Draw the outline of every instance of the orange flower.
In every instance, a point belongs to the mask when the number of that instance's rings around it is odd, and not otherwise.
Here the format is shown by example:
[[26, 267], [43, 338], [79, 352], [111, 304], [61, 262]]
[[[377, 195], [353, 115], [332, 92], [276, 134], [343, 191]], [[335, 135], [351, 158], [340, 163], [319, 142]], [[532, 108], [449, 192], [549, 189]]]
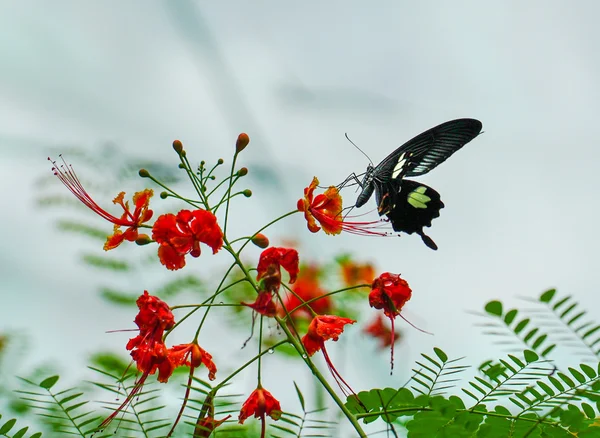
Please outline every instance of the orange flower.
[[322, 351], [326, 362], [329, 369], [341, 390], [347, 397], [350, 393], [355, 394], [351, 387], [342, 377], [334, 366], [329, 356], [325, 347], [325, 341], [330, 340], [337, 341], [342, 333], [346, 324], [353, 324], [357, 322], [351, 319], [332, 315], [317, 315], [311, 322], [308, 328], [307, 334], [301, 339], [308, 355], [311, 356], [318, 351]]
[[370, 306], [379, 309], [383, 309], [384, 313], [391, 321], [391, 338], [390, 342], [391, 350], [391, 356], [390, 363], [393, 370], [395, 334], [395, 317], [399, 315], [401, 310], [405, 304], [411, 297], [412, 292], [407, 282], [398, 275], [387, 272], [382, 274], [372, 282], [372, 289], [369, 295], [369, 300]]
[[139, 311], [134, 320], [140, 331], [139, 335], [130, 339], [126, 346], [126, 350], [132, 350], [131, 355], [142, 375], [137, 380], [134, 386], [123, 403], [108, 417], [102, 422], [99, 428], [105, 428], [141, 391], [146, 380], [149, 375], [159, 371], [158, 381], [165, 383], [171, 375], [173, 369], [168, 358], [168, 351], [162, 339], [165, 330], [171, 329], [175, 324], [174, 317], [168, 305], [157, 297], [150, 295], [145, 291], [136, 301]]
[[[153, 190], [147, 189], [135, 193], [133, 197], [134, 211], [130, 212], [129, 202], [124, 200], [125, 192], [121, 192], [113, 199], [113, 203], [120, 205], [123, 210], [121, 217], [116, 217], [109, 213], [98, 205], [91, 197], [83, 187], [71, 165], [66, 164], [63, 159], [64, 164], [60, 165], [48, 158], [52, 163], [54, 167], [52, 169], [54, 173], [59, 179], [82, 203], [106, 220], [114, 224], [114, 231], [113, 235], [109, 236], [104, 246], [104, 250], [110, 250], [116, 248], [124, 241], [134, 241], [141, 237], [149, 237], [144, 234], [138, 234], [138, 227], [152, 218], [153, 211], [149, 209], [149, 203], [150, 199], [153, 195]], [[124, 232], [120, 230], [120, 227], [128, 227]]]
[[268, 415], [274, 420], [278, 420], [281, 416], [282, 413], [279, 401], [273, 397], [271, 393], [259, 386], [258, 388], [254, 390], [242, 406], [239, 416], [239, 423], [243, 424], [246, 419], [252, 415], [256, 418], [260, 418], [262, 423], [261, 430], [261, 438], [264, 438], [266, 430], [266, 415]]
[[354, 286], [365, 283], [370, 284], [372, 283], [375, 275], [375, 271], [373, 265], [369, 264], [358, 264], [354, 262], [349, 258], [345, 258], [339, 261], [342, 271], [342, 275], [345, 286]]
[[185, 267], [185, 255], [189, 254], [193, 257], [200, 257], [200, 243], [204, 243], [212, 249], [214, 255], [223, 245], [223, 233], [217, 222], [216, 217], [211, 212], [201, 209], [191, 211], [182, 209], [177, 215], [167, 214], [159, 216], [153, 227], [153, 239], [159, 244], [158, 255], [161, 263], [171, 270], [177, 270]]
[[[342, 199], [337, 188], [330, 186], [325, 192], [314, 197], [313, 193], [319, 182], [315, 176], [310, 185], [304, 189], [304, 197], [298, 201], [297, 206], [298, 210], [304, 212], [308, 228], [311, 232], [316, 233], [322, 228], [325, 234], [336, 235], [342, 232], [342, 219], [341, 215], [342, 207]], [[317, 220], [321, 226], [316, 225]]]
[[297, 251], [294, 249], [273, 247], [265, 249], [261, 254], [257, 268], [257, 281], [263, 280], [264, 288], [267, 292], [277, 293], [281, 284], [281, 266], [289, 273], [290, 277], [289, 283], [294, 283], [298, 274], [299, 268], [299, 259]]
[[332, 185], [322, 194], [315, 196], [313, 192], [320, 182], [315, 176], [310, 185], [304, 189], [304, 197], [298, 200], [297, 205], [297, 209], [304, 213], [308, 228], [311, 232], [315, 233], [322, 229], [326, 234], [333, 235], [339, 234], [343, 231], [349, 232], [354, 234], [369, 235], [377, 235], [384, 236], [388, 233], [373, 230], [386, 226], [386, 222], [379, 220], [371, 222], [352, 222], [344, 221], [342, 215], [342, 199], [338, 189]]

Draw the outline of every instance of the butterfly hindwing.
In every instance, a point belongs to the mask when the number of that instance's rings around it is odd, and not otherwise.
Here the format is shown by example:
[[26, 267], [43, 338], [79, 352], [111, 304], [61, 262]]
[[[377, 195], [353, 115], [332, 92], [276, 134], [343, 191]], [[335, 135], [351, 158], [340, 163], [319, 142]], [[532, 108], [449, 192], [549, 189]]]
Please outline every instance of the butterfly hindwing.
[[423, 227], [430, 227], [433, 219], [439, 217], [441, 209], [444, 205], [438, 192], [432, 188], [416, 181], [401, 179], [390, 180], [386, 187], [376, 183], [376, 197], [378, 204], [379, 215], [386, 215], [395, 231], [409, 234], [418, 233], [426, 245], [432, 249], [436, 250], [437, 246], [433, 240], [423, 232]]

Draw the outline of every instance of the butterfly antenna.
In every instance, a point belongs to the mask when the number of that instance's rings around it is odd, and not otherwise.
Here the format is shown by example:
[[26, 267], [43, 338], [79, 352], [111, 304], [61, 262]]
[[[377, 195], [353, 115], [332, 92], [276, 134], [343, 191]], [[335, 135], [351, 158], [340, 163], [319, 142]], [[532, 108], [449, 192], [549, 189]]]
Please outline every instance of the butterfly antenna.
[[347, 140], [363, 154], [369, 161], [372, 166], [374, 166], [374, 164], [368, 155], [357, 146], [349, 137], [347, 133], [345, 133], [345, 136]]

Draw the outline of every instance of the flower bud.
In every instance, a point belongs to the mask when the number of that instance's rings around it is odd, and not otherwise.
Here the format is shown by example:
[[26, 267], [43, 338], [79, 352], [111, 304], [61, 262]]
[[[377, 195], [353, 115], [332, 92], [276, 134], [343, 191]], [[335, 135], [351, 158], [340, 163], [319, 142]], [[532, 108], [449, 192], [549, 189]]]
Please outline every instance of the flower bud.
[[219, 158], [217, 162], [218, 165], [222, 165], [224, 162], [225, 161], [221, 158]]
[[248, 169], [245, 167], [243, 167], [239, 169], [238, 174], [240, 176], [244, 176], [248, 174]]
[[145, 169], [140, 169], [138, 173], [140, 177], [141, 177], [145, 178], [150, 176], [149, 172]]
[[269, 245], [269, 239], [264, 235], [265, 234], [259, 233], [257, 234], [251, 238], [252, 243], [253, 243], [260, 248], [267, 248]]
[[173, 143], [173, 149], [179, 154], [181, 154], [183, 150], [183, 146], [181, 141], [179, 140], [174, 140]]
[[241, 133], [238, 137], [236, 143], [236, 153], [240, 153], [248, 145], [250, 140], [248, 135], [245, 133]]
[[168, 193], [166, 191], [162, 191], [160, 194], [160, 198], [162, 199], [166, 199], [168, 197]]
[[252, 191], [248, 189], [247, 189], [243, 191], [242, 190], [242, 194], [246, 197], [248, 198], [252, 196]]
[[139, 234], [135, 241], [135, 243], [139, 246], [140, 246], [146, 245], [154, 241], [147, 235], [145, 234]]

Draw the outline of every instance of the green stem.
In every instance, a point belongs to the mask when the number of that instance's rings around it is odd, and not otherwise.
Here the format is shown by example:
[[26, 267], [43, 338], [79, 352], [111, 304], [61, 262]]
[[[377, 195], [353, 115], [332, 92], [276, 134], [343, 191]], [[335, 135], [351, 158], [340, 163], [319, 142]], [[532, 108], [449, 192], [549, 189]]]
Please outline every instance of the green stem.
[[237, 252], [238, 256], [249, 242], [251, 242], [251, 239], [263, 231], [267, 228], [279, 221], [291, 215], [300, 212], [297, 210], [293, 210], [275, 219], [264, 226], [254, 233], [240, 248]]

